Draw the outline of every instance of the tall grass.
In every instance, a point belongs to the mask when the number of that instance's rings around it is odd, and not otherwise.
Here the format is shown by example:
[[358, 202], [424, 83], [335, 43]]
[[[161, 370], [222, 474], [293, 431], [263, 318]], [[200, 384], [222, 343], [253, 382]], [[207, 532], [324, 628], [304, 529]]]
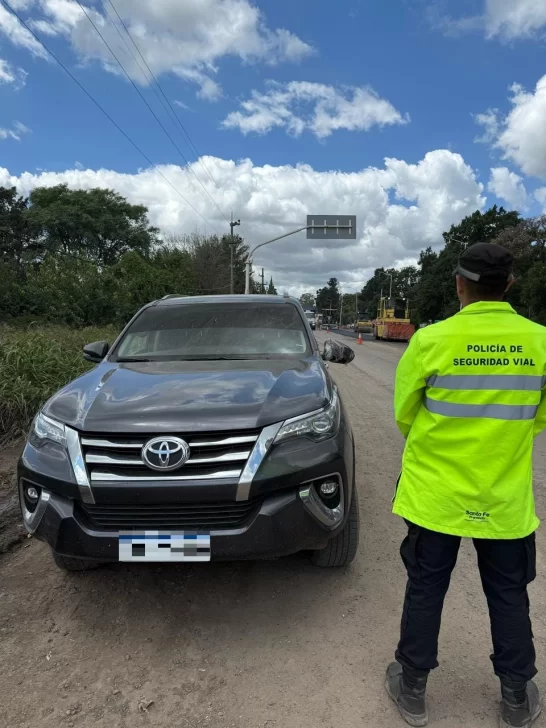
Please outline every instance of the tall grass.
[[0, 445], [26, 434], [33, 417], [42, 404], [58, 389], [93, 366], [82, 358], [83, 344], [99, 340], [113, 341], [117, 333], [115, 328], [96, 328], [72, 329], [65, 327], [31, 326], [24, 329], [0, 325]]

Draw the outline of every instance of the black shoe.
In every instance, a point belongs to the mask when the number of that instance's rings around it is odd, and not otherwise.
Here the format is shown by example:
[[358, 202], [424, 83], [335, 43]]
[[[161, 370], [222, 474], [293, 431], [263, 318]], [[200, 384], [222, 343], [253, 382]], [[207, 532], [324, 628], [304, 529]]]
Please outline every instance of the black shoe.
[[529, 681], [525, 687], [526, 692], [524, 701], [518, 700], [515, 693], [520, 692], [505, 684], [501, 684], [502, 694], [501, 710], [499, 721], [500, 728], [529, 728], [532, 724], [539, 716], [542, 710], [541, 700], [538, 688], [533, 681]]
[[410, 725], [416, 727], [426, 726], [428, 722], [428, 714], [425, 697], [427, 677], [415, 678], [415, 687], [410, 688], [405, 684], [403, 676], [403, 667], [397, 662], [392, 662], [387, 669], [386, 678], [386, 691], [397, 706], [400, 713], [404, 720]]

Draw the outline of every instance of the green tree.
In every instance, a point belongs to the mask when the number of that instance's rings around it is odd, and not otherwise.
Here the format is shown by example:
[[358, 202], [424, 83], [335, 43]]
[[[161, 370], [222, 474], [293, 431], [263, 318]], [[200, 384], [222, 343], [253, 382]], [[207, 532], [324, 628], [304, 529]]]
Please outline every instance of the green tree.
[[467, 245], [469, 245], [480, 242], [490, 242], [494, 240], [502, 230], [516, 226], [520, 223], [521, 219], [519, 212], [515, 211], [506, 211], [502, 206], [499, 208], [495, 205], [484, 213], [477, 211], [463, 219], [459, 224], [451, 226], [449, 232], [443, 234], [446, 246], [451, 242], [461, 245], [453, 239], [461, 241]]
[[163, 244], [157, 247], [148, 258], [149, 262], [158, 272], [158, 284], [157, 297], [169, 294], [179, 293], [185, 295], [195, 293], [199, 287], [197, 283], [192, 265], [192, 259], [189, 251], [172, 245]]
[[19, 277], [24, 277], [24, 263], [27, 252], [33, 248], [35, 236], [28, 219], [28, 199], [17, 195], [16, 187], [8, 188], [0, 187], [0, 260], [13, 265]]
[[316, 307], [318, 311], [323, 313], [327, 321], [335, 320], [340, 311], [340, 303], [341, 297], [338, 279], [333, 277], [329, 279], [327, 286], [326, 286], [316, 292]]
[[27, 212], [28, 219], [35, 230], [45, 253], [62, 253], [86, 258], [100, 265], [114, 265], [125, 252], [135, 251], [147, 256], [157, 239], [158, 230], [149, 224], [146, 207], [139, 205], [133, 205], [116, 192], [106, 189], [70, 190], [66, 184], [48, 188], [37, 188], [30, 194], [30, 206]]
[[345, 293], [342, 297], [342, 302], [341, 323], [346, 324], [355, 322], [357, 319], [356, 303], [357, 295], [354, 293]]
[[74, 259], [69, 257], [48, 255], [42, 263], [31, 268], [28, 273], [24, 292], [24, 314], [35, 318], [76, 327], [102, 324], [117, 321], [117, 315], [115, 298], [116, 286], [109, 269], [100, 269], [94, 264], [83, 259]]
[[388, 294], [390, 283], [390, 273], [396, 273], [395, 269], [390, 269], [387, 271], [383, 268], [378, 268], [364, 286], [359, 297], [359, 319], [374, 319], [377, 313], [379, 301], [382, 294]]
[[306, 292], [300, 296], [299, 301], [304, 308], [315, 308], [315, 294], [310, 292]]
[[278, 295], [277, 290], [274, 285], [273, 281], [273, 277], [271, 276], [267, 291], [268, 295]]
[[[229, 293], [231, 285], [231, 273], [232, 239], [230, 235], [219, 237], [194, 235], [170, 236], [167, 240], [169, 244], [180, 247], [188, 252], [190, 256], [195, 284], [195, 292], [212, 295]], [[245, 266], [248, 253], [248, 246], [240, 236], [235, 235], [233, 240], [234, 293], [245, 293]], [[251, 279], [251, 290], [255, 289]]]
[[544, 272], [546, 265], [546, 214], [538, 217], [524, 220], [514, 227], [505, 229], [495, 238], [495, 242], [511, 250], [514, 256], [514, 271], [516, 279], [515, 284], [509, 291], [508, 299], [518, 312], [542, 323], [546, 323], [546, 287], [544, 283]]
[[114, 299], [115, 317], [122, 323], [128, 321], [135, 312], [146, 303], [169, 293], [177, 293], [178, 291], [167, 291], [165, 287], [162, 269], [153, 265], [153, 261], [146, 259], [134, 250], [124, 254], [117, 264], [112, 269], [112, 274], [117, 283]]
[[426, 270], [422, 268], [420, 278], [419, 289], [416, 293], [417, 309], [414, 314], [417, 321], [442, 319], [451, 316], [459, 310], [459, 304], [456, 293], [453, 273], [462, 252], [469, 245], [479, 242], [492, 242], [503, 230], [517, 226], [522, 219], [517, 211], [506, 211], [503, 207], [499, 208], [495, 205], [484, 213], [477, 211], [466, 217], [457, 225], [452, 225], [449, 231], [444, 233], [445, 246], [434, 261], [428, 257]]

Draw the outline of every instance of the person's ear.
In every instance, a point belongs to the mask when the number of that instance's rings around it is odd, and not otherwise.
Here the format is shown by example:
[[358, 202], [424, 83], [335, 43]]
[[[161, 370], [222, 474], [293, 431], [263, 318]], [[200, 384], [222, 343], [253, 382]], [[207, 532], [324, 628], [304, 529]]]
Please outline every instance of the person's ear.
[[457, 293], [459, 297], [464, 294], [465, 290], [465, 280], [462, 276], [458, 275], [456, 275], [456, 287]]
[[507, 293], [513, 285], [515, 282], [515, 276], [512, 274], [511, 274], [508, 280], [507, 287], [506, 285], [505, 293]]

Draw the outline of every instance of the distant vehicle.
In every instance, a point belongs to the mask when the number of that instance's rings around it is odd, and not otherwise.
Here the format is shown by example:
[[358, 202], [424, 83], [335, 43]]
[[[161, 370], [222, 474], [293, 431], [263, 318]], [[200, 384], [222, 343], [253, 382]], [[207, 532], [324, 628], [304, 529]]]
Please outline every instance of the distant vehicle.
[[354, 331], [357, 333], [371, 333], [373, 330], [373, 322], [369, 320], [364, 319], [364, 320], [357, 321], [354, 325]]
[[327, 324], [322, 323], [320, 326], [320, 329], [323, 330], [328, 330], [328, 328], [329, 328]]
[[409, 341], [415, 332], [415, 327], [411, 324], [409, 310], [407, 302], [392, 299], [388, 300], [386, 297], [382, 297], [379, 302], [377, 318], [373, 323], [373, 333], [375, 339], [403, 341]]
[[307, 319], [312, 330], [316, 330], [316, 315], [314, 311], [305, 310], [304, 312]]
[[[18, 466], [18, 489], [26, 531], [50, 545], [56, 565], [67, 570], [80, 570], [115, 561], [159, 562], [227, 560], [272, 557], [308, 550], [315, 565], [325, 567], [343, 566], [353, 561], [358, 547], [359, 513], [355, 483], [354, 440], [344, 406], [323, 360], [335, 361], [326, 350], [321, 355], [305, 321], [303, 309], [295, 299], [278, 296], [171, 297], [147, 304], [135, 315], [111, 347], [104, 340], [84, 346], [83, 356], [97, 365], [52, 396], [36, 416]], [[345, 346], [343, 355], [348, 362], [352, 350]]]

